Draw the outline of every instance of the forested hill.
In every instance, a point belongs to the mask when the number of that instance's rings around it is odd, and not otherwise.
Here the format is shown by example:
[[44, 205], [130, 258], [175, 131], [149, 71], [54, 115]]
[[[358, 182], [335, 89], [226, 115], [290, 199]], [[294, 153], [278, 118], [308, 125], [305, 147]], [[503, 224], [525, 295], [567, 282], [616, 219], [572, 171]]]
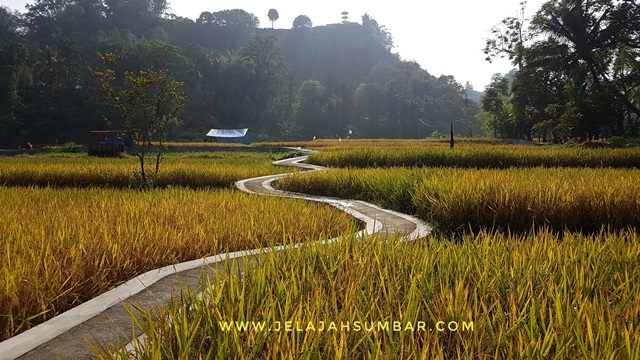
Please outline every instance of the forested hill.
[[329, 75], [354, 84], [366, 82], [373, 68], [380, 63], [396, 63], [400, 60], [391, 53], [389, 49], [361, 25], [356, 23], [349, 23], [298, 29], [257, 29], [256, 34], [263, 36], [273, 36], [279, 41], [286, 59], [291, 65], [292, 74], [297, 81], [309, 79], [324, 80]]
[[168, 21], [164, 27], [166, 40], [176, 46], [183, 47], [187, 44], [196, 44], [216, 53], [224, 54], [241, 49], [254, 35], [266, 37], [272, 36], [278, 40], [278, 45], [282, 50], [282, 54], [290, 66], [294, 82], [298, 84], [308, 79], [323, 80], [329, 75], [354, 84], [365, 82], [372, 69], [379, 63], [398, 63], [399, 57], [391, 53], [392, 41], [385, 29], [378, 24], [376, 20], [367, 15], [363, 16], [363, 23], [348, 22], [343, 24], [334, 24], [323, 26], [311, 26], [311, 22], [305, 25], [286, 29], [259, 28], [257, 18], [251, 14], [239, 9], [234, 9], [211, 13], [205, 12], [195, 21], [183, 18], [176, 18]]
[[169, 134], [172, 140], [202, 140], [208, 130], [215, 127], [250, 127], [253, 139], [284, 139], [291, 140], [327, 137], [425, 137], [436, 131], [445, 132], [453, 121], [457, 132], [463, 134], [478, 133], [479, 127], [473, 116], [479, 112], [477, 103], [468, 98], [463, 87], [451, 76], [434, 76], [414, 62], [404, 61], [390, 51], [394, 45], [389, 30], [365, 13], [360, 21], [313, 27], [309, 17], [300, 15], [290, 29], [262, 29], [256, 16], [241, 9], [203, 12], [196, 20], [165, 14], [166, 0], [37, 0], [23, 15], [0, 6], [0, 147], [11, 147], [24, 142], [46, 143], [70, 141], [85, 142], [87, 130], [108, 128], [105, 118], [118, 128], [118, 120], [111, 106], [104, 102], [98, 82], [91, 71], [104, 69], [97, 53], [115, 53], [120, 58], [116, 68], [117, 83], [122, 83], [125, 71], [138, 71], [152, 68], [169, 70], [171, 78], [185, 82], [186, 108], [179, 113]]

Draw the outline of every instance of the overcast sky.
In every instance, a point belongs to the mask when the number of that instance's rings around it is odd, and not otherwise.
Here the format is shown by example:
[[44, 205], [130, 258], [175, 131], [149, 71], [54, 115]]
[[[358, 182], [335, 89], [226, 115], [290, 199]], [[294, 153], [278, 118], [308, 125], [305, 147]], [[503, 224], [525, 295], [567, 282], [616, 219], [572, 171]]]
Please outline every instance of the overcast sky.
[[[416, 1], [412, 0], [378, 1], [353, 0], [349, 1], [325, 0], [320, 1], [262, 0], [216, 0], [212, 1], [196, 0], [169, 0], [170, 12], [193, 19], [197, 18], [202, 11], [212, 12], [227, 9], [239, 8], [254, 14], [259, 18], [261, 27], [271, 27], [267, 14], [270, 8], [275, 8], [279, 14], [279, 19], [274, 23], [274, 28], [291, 28], [293, 20], [299, 15], [308, 15], [315, 26], [340, 22], [343, 10], [349, 12], [349, 21], [361, 22], [361, 16], [366, 12], [389, 29], [393, 36], [395, 47], [393, 51], [399, 53], [403, 59], [416, 61], [425, 69], [434, 75], [453, 75], [459, 83], [464, 84], [468, 80], [476, 90], [482, 91], [489, 82], [492, 74], [498, 72], [507, 73], [512, 67], [507, 60], [495, 60], [491, 65], [484, 60], [485, 56], [481, 50], [492, 26], [497, 24], [506, 16], [515, 15], [519, 7], [520, 0], [437, 0]], [[24, 12], [25, 4], [32, 1], [16, 0], [0, 0], [0, 4]], [[529, 17], [539, 9], [544, 0], [529, 0], [525, 14]]]

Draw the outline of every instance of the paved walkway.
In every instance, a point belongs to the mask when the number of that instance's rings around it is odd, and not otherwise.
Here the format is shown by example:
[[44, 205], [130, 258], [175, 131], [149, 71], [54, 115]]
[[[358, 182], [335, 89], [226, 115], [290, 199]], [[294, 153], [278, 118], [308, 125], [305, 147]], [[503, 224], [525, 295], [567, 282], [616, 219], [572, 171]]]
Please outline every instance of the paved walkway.
[[[0, 343], [0, 359], [33, 359], [37, 360], [62, 359], [94, 359], [94, 352], [89, 344], [126, 344], [143, 334], [132, 325], [132, 319], [124, 305], [147, 309], [165, 304], [185, 286], [198, 291], [201, 277], [206, 276], [214, 276], [216, 267], [220, 272], [225, 258], [237, 258], [241, 266], [254, 256], [269, 250], [257, 249], [218, 255], [162, 268], [145, 273], [106, 293], [95, 298], [17, 336]], [[263, 195], [300, 198], [308, 200], [327, 203], [349, 213], [366, 224], [366, 228], [359, 233], [364, 234], [379, 233], [398, 234], [406, 239], [411, 240], [426, 236], [430, 230], [428, 225], [416, 218], [403, 214], [383, 209], [365, 202], [287, 192], [273, 189], [272, 182], [288, 174], [281, 174], [239, 181], [236, 185], [242, 191]], [[302, 163], [307, 157], [300, 157], [276, 162], [277, 165], [298, 167], [310, 171], [324, 170], [326, 168]], [[273, 250], [282, 250], [284, 246]]]

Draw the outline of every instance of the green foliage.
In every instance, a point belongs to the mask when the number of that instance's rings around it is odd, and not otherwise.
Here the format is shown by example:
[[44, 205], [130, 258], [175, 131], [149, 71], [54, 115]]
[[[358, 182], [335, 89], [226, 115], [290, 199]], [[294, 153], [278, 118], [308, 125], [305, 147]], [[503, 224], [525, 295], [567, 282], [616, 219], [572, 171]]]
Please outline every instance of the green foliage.
[[[355, 22], [313, 27], [308, 16], [299, 16], [293, 29], [259, 29], [259, 21], [255, 15], [240, 9], [205, 12], [193, 20], [165, 13], [167, 2], [163, 0], [100, 1], [96, 0], [70, 1], [39, 0], [32, 3], [26, 15], [0, 10], [0, 147], [15, 148], [19, 142], [46, 143], [85, 142], [87, 130], [105, 130], [103, 115], [113, 120], [119, 116], [117, 110], [101, 101], [102, 87], [90, 70], [103, 66], [95, 53], [113, 53], [123, 57], [112, 68], [117, 74], [136, 73], [141, 69], [167, 69], [175, 80], [184, 83], [184, 95], [190, 99], [176, 120], [181, 124], [166, 133], [172, 139], [200, 140], [213, 127], [232, 128], [242, 125], [267, 139], [387, 137], [424, 137], [435, 130], [443, 131], [452, 121], [458, 134], [478, 134], [481, 128], [472, 120], [479, 106], [465, 97], [460, 85], [451, 77], [434, 78], [416, 64], [409, 65], [390, 52], [393, 42], [390, 31], [368, 14], [363, 15], [361, 24]], [[308, 98], [300, 97], [302, 84], [308, 79], [319, 81], [326, 91], [318, 102], [324, 104], [320, 109], [310, 109]], [[112, 82], [117, 89], [127, 81], [123, 74]], [[355, 94], [362, 83], [367, 90]], [[309, 118], [323, 118], [318, 124]]]
[[345, 11], [341, 12], [341, 14], [342, 24], [346, 24], [348, 22], [348, 18], [349, 12]]
[[389, 30], [383, 25], [381, 25], [372, 17], [366, 13], [362, 15], [362, 26], [365, 31], [374, 37], [378, 41], [384, 45], [387, 50], [391, 50], [394, 46], [392, 36]]
[[498, 74], [494, 74], [491, 82], [487, 87], [481, 101], [482, 111], [486, 114], [481, 117], [484, 121], [484, 126], [490, 131], [492, 131], [495, 137], [517, 137], [513, 115], [509, 100], [509, 83], [507, 78]]
[[596, 140], [602, 136], [636, 134], [640, 123], [640, 113], [637, 96], [640, 86], [638, 79], [640, 68], [637, 59], [640, 46], [640, 7], [632, 1], [619, 1], [555, 0], [544, 3], [532, 19], [528, 30], [524, 26], [524, 5], [518, 18], [510, 17], [504, 19], [501, 27], [493, 27], [492, 38], [487, 40], [485, 54], [489, 55], [488, 60], [498, 55], [507, 55], [518, 68], [518, 72], [511, 88], [515, 135], [522, 138], [531, 138], [532, 132], [543, 138], [559, 142], [572, 138]]
[[264, 126], [277, 124], [274, 118], [280, 112], [278, 107], [288, 106], [282, 100], [287, 78], [289, 73], [289, 65], [284, 58], [277, 39], [271, 36], [266, 37], [254, 36], [241, 50], [238, 54], [239, 58], [243, 61], [242, 65], [245, 72], [246, 80], [242, 86], [241, 92], [245, 94], [245, 100], [251, 105], [247, 112], [252, 124]]
[[268, 12], [268, 17], [272, 24], [272, 28], [275, 21], [277, 21], [279, 17], [277, 10], [272, 8]]
[[429, 138], [436, 139], [444, 139], [448, 137], [448, 135], [437, 130], [436, 130], [430, 134], [429, 137]]
[[485, 47], [483, 50], [484, 54], [487, 55], [486, 60], [490, 62], [497, 57], [501, 58], [508, 57], [508, 59], [520, 64], [521, 60], [520, 56], [520, 52], [523, 48], [525, 42], [531, 39], [531, 34], [525, 29], [525, 23], [527, 20], [525, 17], [526, 1], [519, 2], [520, 8], [516, 16], [505, 17], [500, 24], [491, 28], [492, 37], [485, 40]]
[[310, 139], [314, 136], [320, 136], [321, 132], [325, 127], [325, 124], [330, 120], [327, 113], [330, 99], [326, 88], [319, 81], [311, 80], [307, 80], [301, 86], [298, 93], [298, 101], [295, 108], [296, 120], [305, 129], [302, 135], [304, 139]]
[[259, 21], [256, 16], [241, 9], [233, 9], [229, 10], [224, 10], [212, 13], [204, 11], [199, 17], [197, 21], [198, 24], [208, 24], [217, 27], [221, 27], [253, 29], [257, 28], [259, 25]]
[[[174, 120], [177, 112], [185, 106], [186, 98], [182, 91], [185, 83], [174, 81], [168, 81], [167, 70], [140, 70], [137, 74], [129, 71], [124, 73], [125, 81], [122, 89], [116, 90], [112, 84], [116, 79], [116, 72], [111, 68], [116, 65], [117, 57], [112, 53], [102, 54], [98, 53], [99, 57], [107, 68], [105, 71], [94, 71], [94, 76], [101, 82], [102, 90], [106, 98], [115, 108], [119, 116], [120, 122], [117, 126], [125, 130], [133, 145], [133, 154], [140, 159], [140, 174], [143, 186], [149, 188], [158, 174], [162, 156], [165, 151], [164, 144], [168, 128]], [[146, 157], [152, 138], [158, 143], [153, 177], [149, 177], [145, 168]], [[110, 120], [106, 118], [107, 123], [111, 124]]]
[[292, 27], [294, 29], [312, 28], [313, 26], [311, 19], [308, 16], [304, 15], [300, 15], [295, 18], [293, 22]]
[[635, 144], [640, 145], [640, 138], [627, 138], [618, 136], [615, 136], [608, 138], [607, 141], [612, 144], [620, 145]]
[[75, 153], [80, 152], [82, 146], [77, 144], [76, 143], [71, 141], [72, 142], [67, 142], [62, 145], [49, 147], [50, 151], [54, 153]]

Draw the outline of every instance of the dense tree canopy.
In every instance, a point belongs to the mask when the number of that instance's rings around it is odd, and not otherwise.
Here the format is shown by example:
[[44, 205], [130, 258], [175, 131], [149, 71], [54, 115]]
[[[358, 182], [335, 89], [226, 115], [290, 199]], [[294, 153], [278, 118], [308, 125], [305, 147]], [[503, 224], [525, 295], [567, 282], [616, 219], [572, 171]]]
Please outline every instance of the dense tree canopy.
[[309, 28], [313, 27], [311, 19], [308, 16], [304, 15], [298, 15], [294, 20], [292, 26], [292, 28], [296, 29], [297, 28]]
[[[621, 135], [639, 136], [640, 125], [640, 6], [633, 0], [618, 1], [608, 0], [553, 0], [545, 2], [532, 19], [528, 28], [523, 30], [523, 23], [513, 17], [503, 20], [504, 31], [494, 30], [495, 37], [488, 40], [485, 52], [489, 55], [508, 54], [518, 68], [509, 93], [514, 132], [501, 135], [531, 138], [535, 135], [561, 142], [569, 138], [596, 139], [602, 136]], [[483, 102], [483, 111], [492, 112]]]
[[[472, 121], [479, 105], [468, 99], [462, 86], [451, 77], [434, 77], [414, 62], [401, 61], [397, 55], [390, 52], [393, 46], [391, 32], [366, 13], [360, 23], [351, 22], [313, 27], [308, 16], [297, 16], [292, 29], [261, 29], [257, 16], [239, 8], [212, 12], [204, 11], [194, 20], [167, 13], [167, 0], [36, 0], [23, 15], [0, 6], [0, 147], [12, 147], [25, 142], [50, 143], [70, 141], [85, 142], [87, 130], [107, 129], [104, 117], [114, 119], [119, 115], [103, 100], [99, 83], [91, 73], [101, 66], [97, 53], [114, 53], [120, 58], [113, 70], [118, 74], [143, 70], [168, 71], [168, 81], [183, 82], [187, 102], [175, 120], [176, 127], [167, 131], [170, 140], [202, 140], [209, 129], [215, 127], [251, 127], [254, 139], [306, 139], [326, 137], [425, 137], [435, 131], [446, 132], [451, 122], [459, 134], [477, 133], [480, 125]], [[627, 64], [619, 63], [620, 76], [626, 76]], [[124, 79], [114, 79], [114, 87], [121, 86]]]

